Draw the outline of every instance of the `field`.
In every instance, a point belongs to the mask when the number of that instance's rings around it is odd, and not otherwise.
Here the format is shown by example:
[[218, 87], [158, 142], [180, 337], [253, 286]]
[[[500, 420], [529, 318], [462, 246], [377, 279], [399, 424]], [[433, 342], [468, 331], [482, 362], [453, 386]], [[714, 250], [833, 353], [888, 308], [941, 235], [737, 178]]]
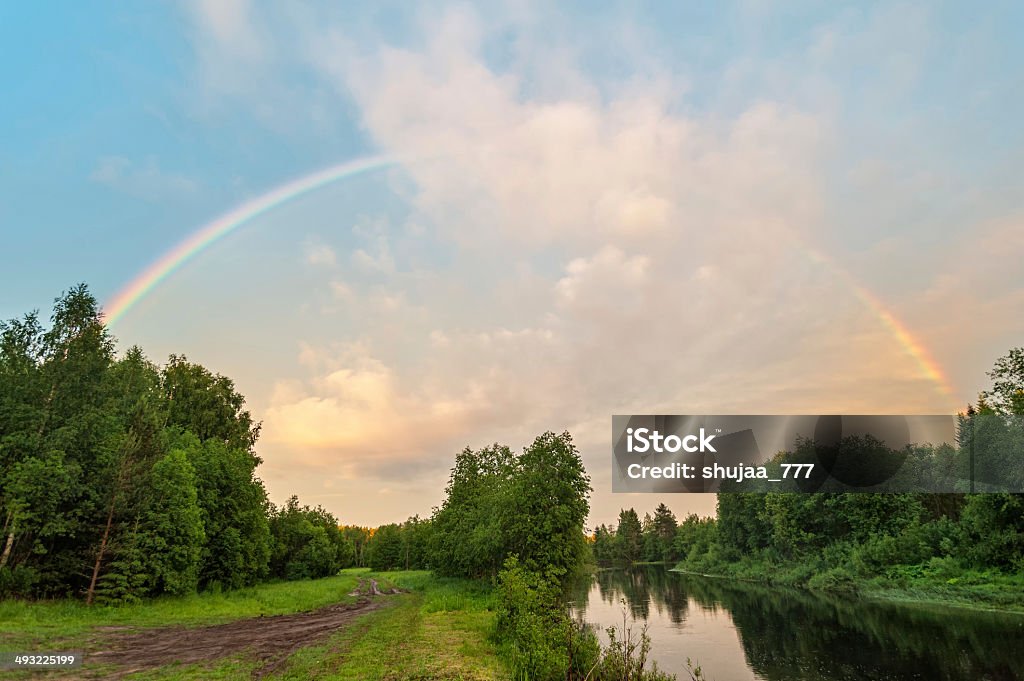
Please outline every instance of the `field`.
[[[78, 602], [0, 602], [0, 650], [30, 652], [85, 651], [84, 667], [62, 672], [0, 671], [0, 679], [149, 679], [167, 681], [183, 679], [304, 679], [365, 681], [399, 679], [471, 681], [508, 678], [489, 636], [493, 624], [492, 597], [485, 586], [462, 580], [440, 579], [425, 571], [373, 573], [359, 568], [320, 580], [268, 584], [228, 593], [207, 593], [185, 598], [162, 598], [132, 607], [88, 607]], [[370, 580], [375, 578], [385, 595], [368, 596]]]

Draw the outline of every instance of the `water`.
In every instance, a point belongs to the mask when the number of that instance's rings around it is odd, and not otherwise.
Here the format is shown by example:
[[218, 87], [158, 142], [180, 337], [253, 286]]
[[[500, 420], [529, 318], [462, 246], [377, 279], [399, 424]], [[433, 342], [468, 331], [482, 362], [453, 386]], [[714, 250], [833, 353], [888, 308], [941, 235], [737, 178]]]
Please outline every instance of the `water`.
[[700, 665], [710, 681], [904, 681], [997, 681], [1024, 680], [1024, 616], [935, 606], [893, 604], [823, 596], [802, 591], [673, 573], [661, 566], [623, 570], [604, 570], [579, 587], [574, 599], [576, 613], [601, 630], [610, 625], [622, 626], [624, 609], [627, 623], [636, 633], [645, 622], [652, 641], [651, 657], [664, 670], [676, 673], [680, 681], [689, 681], [685, 663], [688, 657]]

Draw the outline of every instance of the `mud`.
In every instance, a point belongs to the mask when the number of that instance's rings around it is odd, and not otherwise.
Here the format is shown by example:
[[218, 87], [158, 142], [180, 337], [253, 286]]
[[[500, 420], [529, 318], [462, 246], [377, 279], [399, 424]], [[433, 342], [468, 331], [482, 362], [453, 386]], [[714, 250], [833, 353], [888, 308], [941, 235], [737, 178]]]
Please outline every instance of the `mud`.
[[243, 619], [224, 624], [194, 628], [170, 627], [116, 634], [103, 640], [103, 651], [86, 655], [86, 672], [91, 665], [118, 665], [104, 678], [119, 678], [131, 673], [177, 663], [184, 665], [209, 662], [236, 655], [259, 662], [254, 677], [258, 679], [276, 670], [287, 657], [298, 649], [310, 645], [344, 627], [357, 617], [381, 607], [389, 601], [385, 598], [372, 598], [365, 594], [374, 592], [360, 584], [359, 599], [354, 603], [332, 605], [315, 611], [294, 614]]

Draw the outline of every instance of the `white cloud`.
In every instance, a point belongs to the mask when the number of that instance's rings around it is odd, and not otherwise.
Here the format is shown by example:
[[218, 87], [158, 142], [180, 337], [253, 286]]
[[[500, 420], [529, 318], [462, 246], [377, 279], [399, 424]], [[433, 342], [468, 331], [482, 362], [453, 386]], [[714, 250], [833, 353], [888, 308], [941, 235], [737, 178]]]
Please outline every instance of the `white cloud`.
[[239, 59], [256, 60], [266, 58], [268, 41], [260, 36], [253, 22], [251, 3], [247, 0], [193, 0], [187, 4], [197, 25], [206, 31], [210, 39], [223, 50]]
[[[501, 432], [521, 443], [543, 429], [573, 425], [599, 466], [608, 417], [613, 413], [918, 409], [938, 401], [916, 365], [846, 286], [845, 279], [809, 264], [805, 242], [814, 237], [822, 218], [821, 156], [829, 143], [829, 126], [815, 115], [778, 102], [756, 101], [731, 118], [687, 116], [675, 109], [664, 80], [633, 80], [606, 98], [582, 88], [546, 100], [529, 99], [517, 74], [493, 72], [478, 54], [482, 28], [476, 18], [458, 11], [441, 18], [421, 51], [385, 47], [353, 58], [346, 42], [333, 52], [321, 43], [323, 72], [354, 97], [370, 134], [390, 152], [436, 160], [407, 166], [414, 183], [412, 221], [439, 226], [431, 237], [459, 245], [460, 255], [442, 277], [417, 281], [398, 275], [393, 252], [424, 233], [403, 235], [378, 222], [360, 224], [354, 232], [366, 244], [352, 254], [352, 263], [365, 273], [390, 275], [385, 284], [334, 283], [335, 293], [361, 304], [359, 334], [365, 353], [311, 375], [275, 400], [264, 423], [267, 440], [320, 465], [341, 465], [354, 475], [389, 463], [447, 465], [454, 447], [491, 441]], [[508, 264], [555, 255], [560, 265], [540, 271]], [[409, 296], [415, 296], [420, 314], [410, 314]], [[508, 290], [499, 307], [493, 293]]]
[[332, 267], [337, 264], [337, 258], [333, 249], [326, 245], [321, 243], [308, 243], [305, 250], [305, 259], [308, 264], [315, 266], [323, 266]]
[[149, 156], [141, 166], [122, 156], [107, 156], [99, 159], [96, 166], [89, 176], [90, 180], [107, 186], [117, 191], [150, 201], [179, 198], [193, 194], [200, 188], [195, 181], [181, 174], [169, 173], [161, 169], [155, 158]]
[[[891, 211], [901, 192], [941, 193], [950, 179], [912, 155], [880, 153], [844, 165], [833, 88], [823, 75], [831, 64], [886, 47], [883, 61], [900, 67], [878, 87], [891, 93], [913, 81], [928, 43], [927, 16], [909, 11], [913, 37], [905, 59], [885, 38], [882, 23], [863, 36], [856, 13], [820, 30], [802, 65], [738, 59], [725, 67], [720, 91], [704, 93], [710, 108], [680, 105], [689, 79], [657, 66], [615, 82], [599, 81], [577, 64], [572, 46], [552, 47], [536, 36], [518, 39], [510, 63], [499, 67], [483, 56], [495, 27], [491, 19], [462, 8], [426, 17], [415, 46], [359, 45], [356, 35], [335, 23], [305, 30], [302, 55], [340, 96], [351, 97], [366, 132], [383, 151], [423, 160], [407, 165], [410, 230], [393, 229], [384, 221], [359, 221], [344, 282], [332, 272], [324, 287], [352, 322], [325, 341], [301, 349], [302, 375], [278, 382], [264, 421], [268, 464], [315, 471], [335, 470], [353, 479], [376, 475], [414, 482], [420, 470], [445, 468], [458, 448], [502, 439], [517, 447], [544, 429], [572, 428], [595, 472], [607, 464], [607, 421], [612, 413], [929, 412], [952, 407], [900, 343], [859, 297], [835, 262], [823, 262], [811, 253], [836, 242], [834, 216], [862, 215], [894, 278], [921, 252], [914, 235], [878, 227], [868, 218]], [[964, 337], [961, 320], [978, 314], [977, 329], [993, 338], [1013, 330], [1021, 318], [1019, 221], [979, 242], [969, 267], [956, 260], [974, 247], [967, 238], [946, 263], [928, 253], [938, 272], [923, 289], [886, 301], [948, 363], [962, 351], [946, 340]], [[839, 176], [855, 198], [838, 203], [829, 182]], [[751, 83], [765, 75], [765, 96], [750, 96]], [[641, 55], [623, 54], [623, 62], [650, 63]]]

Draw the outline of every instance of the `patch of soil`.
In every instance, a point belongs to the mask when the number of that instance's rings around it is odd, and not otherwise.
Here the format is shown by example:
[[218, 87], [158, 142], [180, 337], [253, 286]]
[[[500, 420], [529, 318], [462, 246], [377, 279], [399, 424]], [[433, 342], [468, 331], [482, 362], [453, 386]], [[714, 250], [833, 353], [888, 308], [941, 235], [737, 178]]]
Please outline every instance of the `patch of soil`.
[[315, 611], [294, 614], [243, 619], [224, 624], [194, 628], [176, 627], [149, 629], [130, 634], [121, 634], [104, 641], [105, 650], [87, 655], [87, 663], [113, 664], [118, 666], [115, 678], [138, 671], [175, 663], [186, 665], [212, 661], [224, 657], [244, 653], [245, 659], [261, 661], [253, 677], [259, 678], [271, 672], [295, 650], [307, 646], [345, 626], [356, 617], [381, 607], [383, 600], [362, 597], [354, 603], [332, 605]]

